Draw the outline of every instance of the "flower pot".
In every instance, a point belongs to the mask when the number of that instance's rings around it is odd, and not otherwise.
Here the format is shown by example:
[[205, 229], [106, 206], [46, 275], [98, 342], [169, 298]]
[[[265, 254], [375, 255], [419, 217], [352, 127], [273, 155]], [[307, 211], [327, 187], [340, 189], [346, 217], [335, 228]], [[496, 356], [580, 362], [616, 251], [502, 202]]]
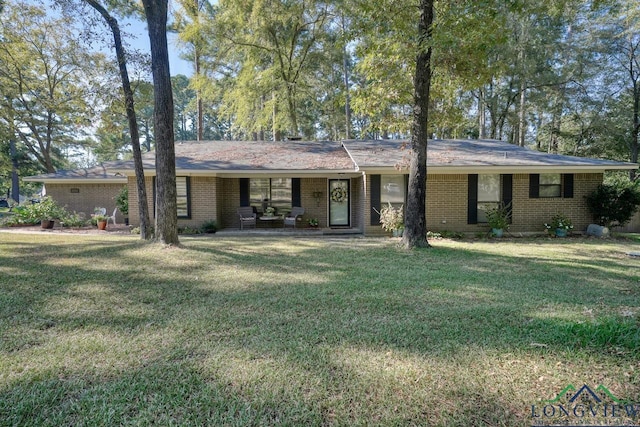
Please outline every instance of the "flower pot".
[[503, 237], [504, 231], [503, 229], [492, 228], [492, 235], [499, 238]]
[[556, 238], [557, 237], [566, 237], [567, 235], [567, 231], [566, 229], [558, 228], [555, 231]]
[[393, 237], [402, 237], [403, 235], [403, 229], [395, 229], [392, 231]]
[[54, 220], [41, 220], [41, 228], [46, 229], [53, 229], [54, 225]]
[[98, 221], [97, 224], [99, 230], [105, 230], [107, 226], [107, 221]]

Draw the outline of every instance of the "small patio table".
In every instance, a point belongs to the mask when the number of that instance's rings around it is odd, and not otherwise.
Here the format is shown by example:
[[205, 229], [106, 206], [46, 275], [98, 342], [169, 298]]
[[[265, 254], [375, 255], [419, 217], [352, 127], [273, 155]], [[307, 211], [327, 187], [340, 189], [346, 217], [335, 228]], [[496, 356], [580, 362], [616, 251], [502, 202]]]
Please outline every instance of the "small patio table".
[[265, 224], [269, 224], [268, 228], [269, 227], [271, 227], [275, 225], [277, 221], [281, 221], [284, 219], [280, 216], [274, 215], [270, 216], [264, 215], [259, 217], [259, 220]]

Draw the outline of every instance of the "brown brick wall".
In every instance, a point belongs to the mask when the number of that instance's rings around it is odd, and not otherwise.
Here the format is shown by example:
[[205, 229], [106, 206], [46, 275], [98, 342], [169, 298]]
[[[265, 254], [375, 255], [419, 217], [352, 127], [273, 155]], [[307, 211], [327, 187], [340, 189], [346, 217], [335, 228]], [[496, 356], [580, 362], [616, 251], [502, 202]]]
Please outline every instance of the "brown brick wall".
[[183, 226], [187, 225], [193, 227], [200, 227], [205, 221], [215, 220], [217, 223], [218, 209], [218, 205], [216, 199], [217, 178], [213, 177], [190, 177], [191, 201], [191, 219], [178, 219], [178, 225]]
[[[83, 213], [88, 220], [94, 212], [95, 207], [103, 207], [107, 210], [107, 214], [111, 215], [116, 206], [115, 202], [115, 198], [125, 184], [47, 184], [46, 189], [47, 195], [51, 196], [58, 204], [70, 212]], [[116, 219], [119, 223], [124, 221], [122, 214], [118, 211]], [[78, 192], [71, 193], [71, 188], [80, 190]]]
[[[319, 223], [319, 228], [326, 228], [328, 224], [327, 188], [328, 182], [326, 178], [301, 178], [301, 206], [305, 209], [305, 213], [302, 218], [302, 222], [301, 227], [307, 227], [308, 225], [307, 221], [311, 218], [317, 218]], [[313, 192], [322, 192], [322, 197], [318, 199], [313, 198]]]
[[[129, 221], [132, 226], [140, 226], [139, 215], [138, 192], [135, 177], [128, 177], [129, 207]], [[151, 223], [154, 224], [153, 190], [153, 177], [145, 177], [145, 185], [148, 209]]]
[[466, 174], [457, 174], [453, 175], [428, 175], [427, 180], [426, 202], [427, 208], [427, 228], [431, 231], [453, 230], [458, 231], [475, 231], [479, 228], [475, 225], [467, 225], [468, 195], [468, 179]]
[[220, 214], [218, 221], [220, 228], [239, 228], [239, 218], [237, 214], [237, 209], [240, 205], [240, 182], [238, 178], [218, 178], [219, 186], [219, 193], [218, 191], [219, 198], [218, 202], [220, 206], [219, 210]]
[[[571, 218], [577, 231], [584, 230], [591, 221], [584, 197], [602, 183], [602, 174], [574, 174], [574, 197], [570, 199], [558, 198], [529, 199], [529, 174], [514, 174], [513, 179], [513, 217], [512, 232], [529, 232], [544, 231], [543, 224], [549, 221], [554, 214], [563, 213]], [[427, 183], [427, 228], [432, 231], [486, 232], [487, 224], [467, 224], [467, 187], [468, 179], [466, 174], [429, 175]], [[187, 225], [196, 227], [208, 220], [216, 220], [220, 228], [239, 228], [236, 210], [240, 206], [238, 178], [191, 177], [191, 220], [179, 219], [179, 226]], [[320, 227], [328, 227], [328, 180], [324, 178], [301, 178], [301, 201], [305, 211], [301, 225], [306, 227], [308, 218], [318, 218]], [[385, 233], [379, 225], [371, 225], [370, 176], [365, 178], [351, 178], [351, 205], [352, 227], [360, 229], [367, 235], [381, 235]], [[138, 224], [138, 215], [135, 180], [132, 176], [129, 180], [130, 208], [129, 216], [132, 224]], [[153, 213], [152, 206], [153, 198], [151, 178], [146, 178], [150, 212]], [[106, 202], [89, 201], [90, 210]], [[119, 184], [112, 189], [109, 198], [115, 197], [120, 188]], [[316, 200], [313, 196], [313, 192], [322, 192], [322, 199]], [[92, 193], [100, 194], [102, 190], [92, 189]]]
[[[216, 201], [216, 191], [218, 179], [214, 177], [190, 177], [191, 211], [191, 219], [178, 218], [178, 226], [200, 227], [204, 222], [211, 220], [217, 220], [217, 216], [219, 209], [219, 205]], [[137, 195], [137, 190], [134, 177], [130, 177], [128, 182], [129, 190], [129, 211], [130, 223], [133, 225], [139, 225], [139, 213]], [[153, 202], [153, 177], [145, 177], [148, 206], [151, 223], [155, 221]]]
[[529, 174], [518, 174], [513, 176], [513, 224], [509, 230], [514, 231], [544, 231], [544, 222], [550, 222], [552, 216], [558, 213], [562, 213], [570, 218], [574, 225], [574, 230], [583, 231], [593, 221], [587, 207], [585, 197], [594, 190], [602, 183], [603, 176], [600, 172], [591, 174], [574, 174], [574, 191], [573, 198], [547, 198], [529, 199]]
[[[595, 173], [591, 174], [574, 174], [574, 198], [547, 198], [529, 199], [529, 174], [514, 174], [513, 179], [513, 222], [510, 228], [511, 232], [544, 232], [544, 223], [550, 221], [552, 216], [558, 213], [563, 213], [572, 220], [576, 231], [584, 231], [591, 220], [585, 201], [585, 196], [594, 190], [602, 181], [602, 174]], [[427, 200], [426, 213], [428, 231], [486, 232], [489, 227], [485, 224], [467, 224], [468, 195], [468, 174], [453, 174], [451, 175], [429, 175], [427, 181]], [[366, 210], [363, 215], [365, 223], [365, 234], [385, 234], [381, 227], [369, 225], [371, 216]], [[365, 206], [370, 206], [370, 193], [368, 190], [364, 198]], [[370, 184], [370, 177], [367, 177], [367, 189]]]
[[387, 234], [381, 227], [380, 225], [371, 225], [371, 215], [373, 211], [371, 207], [371, 175], [366, 175], [361, 189], [362, 211], [362, 220], [363, 224], [362, 228], [365, 235], [382, 235]]
[[350, 200], [351, 204], [351, 227], [360, 230], [364, 230], [364, 212], [365, 208], [364, 199], [364, 179], [361, 177], [351, 179], [351, 196]]

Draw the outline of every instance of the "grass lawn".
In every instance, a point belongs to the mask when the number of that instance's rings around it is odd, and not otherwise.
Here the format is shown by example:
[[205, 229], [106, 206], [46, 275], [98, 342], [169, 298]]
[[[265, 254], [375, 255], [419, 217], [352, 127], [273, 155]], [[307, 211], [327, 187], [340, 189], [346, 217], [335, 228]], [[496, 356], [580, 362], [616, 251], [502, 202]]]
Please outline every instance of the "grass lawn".
[[[183, 248], [168, 248], [140, 243], [136, 237], [81, 235], [0, 233], [0, 426], [82, 426], [147, 425], [304, 426], [342, 425], [347, 426], [523, 426], [576, 421], [575, 413], [564, 417], [561, 408], [571, 408], [570, 393], [554, 403], [547, 403], [568, 386], [596, 388], [602, 384], [618, 399], [640, 402], [640, 261], [625, 254], [640, 249], [639, 240], [546, 239], [499, 241], [433, 241], [434, 249], [405, 252], [390, 239], [182, 237]], [[603, 425], [639, 424], [608, 396], [580, 420]]]

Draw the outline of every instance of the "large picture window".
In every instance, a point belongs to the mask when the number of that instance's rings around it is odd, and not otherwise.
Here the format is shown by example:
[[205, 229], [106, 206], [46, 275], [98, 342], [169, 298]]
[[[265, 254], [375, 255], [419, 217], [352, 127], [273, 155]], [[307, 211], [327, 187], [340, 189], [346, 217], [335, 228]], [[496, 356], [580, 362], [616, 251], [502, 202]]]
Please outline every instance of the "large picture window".
[[249, 181], [249, 201], [251, 206], [255, 207], [258, 212], [264, 212], [267, 206], [274, 207], [278, 215], [286, 214], [291, 211], [292, 205], [292, 178], [251, 178]]

